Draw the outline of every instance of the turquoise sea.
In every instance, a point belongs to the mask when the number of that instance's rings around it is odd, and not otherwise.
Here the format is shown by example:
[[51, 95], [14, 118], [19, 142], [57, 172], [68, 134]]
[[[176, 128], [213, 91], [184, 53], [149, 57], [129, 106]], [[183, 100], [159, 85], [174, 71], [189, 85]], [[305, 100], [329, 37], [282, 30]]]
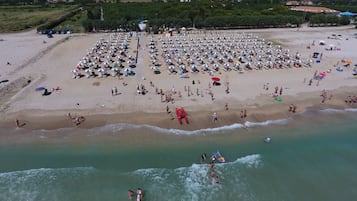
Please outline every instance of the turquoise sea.
[[[124, 201], [128, 200], [128, 189], [142, 188], [144, 192], [144, 200], [157, 201], [332, 201], [348, 201], [357, 200], [357, 109], [337, 110], [330, 109], [321, 111], [308, 111], [291, 118], [264, 122], [247, 122], [248, 129], [243, 129], [241, 124], [236, 124], [214, 129], [209, 128], [196, 131], [173, 130], [144, 125], [115, 124], [91, 129], [80, 129], [66, 128], [55, 130], [43, 130], [29, 131], [21, 129], [0, 128], [0, 201]], [[205, 152], [208, 156], [218, 150], [226, 159], [226, 163], [216, 165], [214, 169], [221, 180], [220, 185], [213, 182], [209, 175], [210, 170], [207, 164], [200, 164], [200, 155]], [[270, 143], [264, 143], [265, 136], [272, 139]]]

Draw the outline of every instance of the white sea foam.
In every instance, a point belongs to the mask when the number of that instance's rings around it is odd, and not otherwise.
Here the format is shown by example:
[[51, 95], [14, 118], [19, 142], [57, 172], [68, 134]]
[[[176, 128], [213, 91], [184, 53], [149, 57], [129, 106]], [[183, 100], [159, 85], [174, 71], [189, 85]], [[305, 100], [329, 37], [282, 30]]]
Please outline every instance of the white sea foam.
[[266, 126], [272, 124], [280, 124], [282, 125], [287, 123], [289, 121], [286, 119], [280, 119], [278, 120], [270, 120], [263, 122], [246, 122], [244, 125], [239, 123], [236, 123], [219, 127], [209, 128], [205, 128], [191, 131], [187, 130], [164, 128], [163, 128], [155, 126], [142, 124], [143, 125], [125, 124], [113, 124], [93, 129], [94, 133], [100, 133], [104, 131], [110, 131], [114, 133], [118, 132], [119, 131], [130, 129], [150, 129], [157, 132], [162, 133], [177, 135], [190, 135], [207, 134], [221, 132], [238, 129], [247, 127], [262, 126]]
[[[244, 181], [244, 173], [240, 173], [246, 169], [241, 167], [252, 168], [258, 168], [261, 164], [261, 156], [258, 154], [254, 154], [238, 158], [231, 162], [216, 164], [214, 170], [221, 180], [223, 184], [216, 184], [213, 178], [210, 177], [210, 169], [207, 164], [193, 164], [188, 167], [181, 167], [173, 169], [165, 168], [150, 168], [137, 170], [132, 173], [147, 183], [151, 183], [147, 190], [154, 193], [156, 195], [165, 195], [169, 194], [174, 201], [176, 199], [197, 201], [202, 200], [215, 200], [219, 199], [219, 193], [224, 187], [224, 185], [237, 186], [237, 192], [234, 192], [241, 198], [250, 198], [254, 197], [254, 193], [250, 192]], [[248, 201], [252, 199], [244, 199]]]
[[[111, 124], [99, 127], [88, 129], [87, 131], [89, 136], [93, 136], [100, 135], [103, 133], [110, 132], [116, 134], [121, 131], [133, 129], [149, 129], [161, 133], [177, 135], [189, 135], [208, 134], [227, 131], [232, 130], [250, 127], [265, 126], [273, 124], [282, 125], [288, 123], [289, 119], [280, 119], [276, 120], [269, 120], [262, 122], [250, 122], [248, 121], [243, 124], [239, 123], [236, 123], [219, 127], [209, 128], [205, 128], [191, 131], [189, 130], [163, 128], [155, 126], [144, 124], [138, 124], [140, 125], [132, 124], [121, 123], [115, 124]], [[82, 128], [61, 128], [54, 130], [37, 130], [32, 132], [43, 133], [53, 133], [64, 132], [77, 131], [86, 130]]]
[[43, 174], [51, 173], [56, 172], [86, 172], [93, 171], [96, 169], [93, 167], [75, 167], [71, 168], [45, 168], [33, 169], [16, 171], [8, 172], [4, 172], [0, 173], [0, 178], [2, 178], [14, 176], [35, 176]]
[[345, 111], [352, 112], [357, 112], [357, 108], [346, 108]]
[[19, 201], [25, 200], [28, 201], [32, 201], [39, 200], [40, 195], [46, 194], [49, 190], [51, 194], [53, 192], [52, 199], [57, 189], [51, 188], [58, 179], [66, 175], [67, 176], [75, 178], [76, 176], [89, 174], [95, 170], [93, 167], [76, 167], [72, 168], [46, 168], [23, 170], [19, 171], [7, 172], [0, 173], [0, 200], [5, 201], [9, 200], [10, 201], [14, 200]]
[[324, 109], [320, 110], [320, 112], [325, 113], [343, 113], [347, 111], [344, 109], [340, 109], [326, 108], [328, 109]]
[[191, 131], [178, 129], [163, 128], [155, 126], [144, 124], [137, 125], [133, 124], [125, 124], [120, 123], [116, 124], [111, 124], [95, 128], [89, 129], [90, 133], [90, 135], [99, 135], [104, 132], [108, 132], [117, 133], [124, 130], [137, 129], [148, 129], [161, 133], [171, 134], [178, 135], [192, 135], [201, 134], [212, 133], [222, 131], [238, 129], [244, 127], [244, 125], [237, 123], [220, 127], [212, 128], [207, 128], [196, 130]]
[[239, 158], [235, 161], [232, 163], [239, 163], [249, 166], [247, 167], [251, 167], [258, 168], [261, 164], [261, 155], [257, 154], [252, 154], [254, 155], [250, 155], [240, 158]]
[[327, 113], [340, 113], [353, 112], [357, 112], [357, 108], [349, 108], [341, 109], [327, 108], [328, 109], [324, 109], [320, 110], [320, 112]]
[[245, 122], [245, 126], [248, 127], [264, 126], [271, 125], [282, 125], [286, 124], [291, 120], [289, 119], [278, 119], [274, 120], [269, 120], [261, 122], [248, 122], [250, 121]]
[[209, 169], [207, 165], [199, 164], [194, 164], [189, 167], [182, 167], [174, 169], [160, 168], [139, 169], [133, 173], [137, 175], [145, 181], [151, 184], [147, 190], [151, 192], [155, 192], [155, 195], [169, 195], [174, 200], [178, 199], [183, 200], [187, 200], [198, 201], [203, 199], [210, 200], [209, 198], [222, 187], [214, 183], [213, 185], [210, 181], [209, 174]]

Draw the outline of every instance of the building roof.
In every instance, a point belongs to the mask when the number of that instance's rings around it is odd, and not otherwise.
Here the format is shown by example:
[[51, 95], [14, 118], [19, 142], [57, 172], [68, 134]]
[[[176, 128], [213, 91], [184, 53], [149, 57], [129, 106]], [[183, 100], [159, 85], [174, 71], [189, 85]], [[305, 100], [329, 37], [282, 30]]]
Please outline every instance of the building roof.
[[293, 6], [299, 5], [299, 2], [297, 1], [289, 1], [285, 3], [287, 4], [286, 5], [290, 6], [295, 5]]
[[332, 9], [324, 7], [305, 6], [297, 6], [292, 8], [289, 10], [299, 11], [315, 13], [334, 13], [341, 12], [333, 9]]

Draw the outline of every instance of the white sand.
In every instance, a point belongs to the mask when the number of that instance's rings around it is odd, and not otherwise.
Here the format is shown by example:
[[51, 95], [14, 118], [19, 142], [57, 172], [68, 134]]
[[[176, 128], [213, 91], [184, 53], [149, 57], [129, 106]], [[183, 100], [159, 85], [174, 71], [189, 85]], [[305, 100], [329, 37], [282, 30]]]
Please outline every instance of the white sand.
[[[141, 112], [156, 113], [165, 111], [167, 103], [161, 103], [159, 95], [155, 94], [155, 88], [149, 86], [151, 80], [154, 85], [168, 92], [173, 86], [176, 91], [181, 91], [182, 98], [175, 97], [175, 102], [167, 104], [172, 108], [184, 106], [187, 111], [213, 111], [222, 110], [225, 103], [229, 103], [230, 108], [254, 107], [274, 103], [271, 94], [275, 86], [284, 88], [283, 95], [291, 95], [298, 99], [304, 99], [302, 92], [316, 92], [316, 97], [322, 89], [335, 90], [345, 86], [357, 86], [357, 80], [352, 75], [352, 67], [341, 72], [337, 72], [333, 67], [336, 62], [345, 59], [352, 60], [354, 65], [357, 61], [357, 39], [352, 37], [356, 30], [350, 26], [346, 27], [317, 28], [281, 29], [247, 30], [237, 30], [237, 32], [253, 33], [279, 44], [293, 53], [297, 51], [305, 58], [309, 58], [313, 52], [323, 52], [322, 63], [314, 63], [312, 68], [300, 68], [263, 70], [259, 71], [255, 70], [241, 74], [236, 71], [224, 72], [216, 75], [222, 79], [222, 83], [230, 81], [230, 93], [226, 95], [224, 86], [212, 87], [215, 98], [214, 102], [206, 92], [203, 97], [196, 95], [196, 89], [204, 92], [208, 89], [208, 84], [211, 80], [209, 74], [192, 74], [189, 79], [180, 78], [164, 71], [159, 75], [155, 75], [149, 67], [149, 60], [146, 37], [141, 35], [141, 47], [139, 53], [140, 57], [136, 76], [126, 77], [122, 80], [113, 77], [103, 78], [90, 78], [72, 79], [71, 71], [98, 39], [108, 37], [108, 34], [55, 35], [50, 39], [43, 35], [39, 35], [33, 32], [0, 35], [0, 45], [0, 80], [7, 79], [11, 82], [0, 84], [0, 88], [23, 76], [32, 78], [32, 82], [24, 88], [19, 90], [8, 100], [0, 102], [4, 118], [14, 118], [20, 112], [35, 116], [50, 115], [63, 115], [69, 112], [79, 112], [84, 115]], [[316, 81], [309, 87], [307, 83], [317, 69], [320, 73], [329, 69], [333, 70], [317, 85]], [[63, 89], [48, 96], [43, 96], [34, 89], [40, 86], [50, 89], [58, 86]], [[144, 84], [149, 91], [147, 95], [136, 95], [136, 84]], [[134, 48], [137, 40], [133, 39], [130, 45], [129, 54], [135, 56]], [[330, 43], [341, 49], [340, 51], [325, 51]], [[184, 90], [185, 85], [190, 86], [194, 94], [188, 97]], [[111, 89], [115, 85], [121, 94], [116, 96], [111, 96]], [[342, 35], [340, 39], [328, 39], [333, 33]], [[324, 40], [327, 44], [323, 47], [318, 44], [320, 40]], [[263, 90], [263, 85], [269, 83], [269, 91]], [[315, 40], [315, 45], [310, 49], [305, 48]], [[127, 86], [122, 85], [123, 81], [128, 82]], [[192, 85], [192, 80], [196, 80], [196, 85]], [[7, 60], [12, 65], [6, 65]], [[64, 40], [67, 36], [69, 40]], [[43, 43], [44, 39], [48, 43]]]

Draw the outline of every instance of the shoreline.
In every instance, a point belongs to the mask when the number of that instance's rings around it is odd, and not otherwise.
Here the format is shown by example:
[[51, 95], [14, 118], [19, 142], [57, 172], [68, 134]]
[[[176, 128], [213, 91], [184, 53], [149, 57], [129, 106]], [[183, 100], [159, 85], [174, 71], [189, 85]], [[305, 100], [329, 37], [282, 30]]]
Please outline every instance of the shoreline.
[[[29, 130], [46, 129], [70, 128], [74, 126], [66, 114], [82, 115], [87, 119], [78, 127], [83, 128], [92, 128], [109, 124], [121, 123], [154, 125], [163, 128], [194, 130], [230, 125], [234, 123], [257, 122], [278, 119], [284, 119], [307, 110], [331, 108], [340, 109], [355, 107], [344, 103], [347, 96], [357, 95], [355, 77], [352, 76], [352, 68], [345, 68], [344, 72], [337, 72], [334, 65], [343, 60], [350, 60], [354, 63], [356, 58], [352, 51], [357, 40], [350, 37], [354, 30], [349, 27], [339, 28], [335, 29], [331, 28], [322, 28], [283, 29], [287, 32], [276, 34], [278, 29], [218, 31], [219, 33], [238, 34], [249, 32], [276, 42], [284, 48], [290, 49], [292, 54], [300, 52], [304, 59], [311, 58], [311, 52], [323, 52], [324, 57], [310, 67], [254, 70], [241, 73], [232, 70], [227, 72], [222, 70], [213, 74], [222, 78], [222, 86], [216, 87], [211, 87], [211, 75], [204, 73], [190, 74], [190, 79], [183, 79], [176, 75], [171, 75], [163, 64], [161, 75], [155, 75], [150, 67], [149, 49], [147, 44], [150, 36], [140, 36], [141, 46], [138, 53], [140, 58], [136, 70], [138, 74], [133, 77], [129, 76], [119, 79], [115, 77], [101, 78], [89, 78], [71, 79], [71, 73], [73, 69], [99, 38], [111, 36], [107, 34], [84, 34], [47, 39], [48, 43], [43, 43], [44, 36], [31, 33], [11, 34], [3, 35], [6, 40], [0, 51], [2, 52], [24, 46], [18, 55], [5, 55], [12, 59], [16, 59], [17, 63], [0, 68], [0, 79], [10, 79], [9, 84], [0, 85], [0, 91], [9, 86], [12, 91], [6, 93], [0, 100], [1, 115], [0, 124], [6, 127], [16, 127], [14, 120], [18, 119], [21, 126], [25, 122], [24, 128]], [[342, 48], [338, 51], [327, 51], [325, 46], [315, 45], [310, 48], [306, 48], [312, 41], [325, 40], [332, 33], [342, 33], [345, 39], [328, 39], [328, 42]], [[174, 88], [179, 92], [183, 92], [181, 96], [174, 95], [175, 103], [163, 103], [155, 92], [155, 87], [162, 89], [167, 94]], [[175, 111], [179, 107], [185, 107], [190, 123], [181, 125], [177, 121]], [[61, 91], [45, 97], [35, 90], [39, 86], [51, 88], [60, 87]], [[314, 80], [313, 85], [308, 86], [307, 81], [313, 75], [315, 71], [323, 72], [330, 71], [323, 80]], [[285, 88], [281, 97], [283, 102], [276, 102], [272, 96], [275, 87]], [[129, 50], [126, 58], [135, 53], [136, 38], [128, 38]], [[140, 84], [148, 86], [148, 93], [144, 96], [138, 95], [135, 88]], [[326, 90], [334, 96], [321, 105], [321, 90]], [[110, 96], [110, 90], [113, 86], [118, 87], [119, 96]], [[292, 103], [298, 106], [296, 113], [289, 112], [288, 108]], [[240, 110], [248, 110], [247, 118], [240, 118]], [[218, 115], [218, 123], [212, 123], [212, 115], [215, 111]], [[188, 34], [187, 37], [201, 37], [201, 34]], [[191, 87], [191, 95], [185, 92], [186, 86]], [[261, 89], [269, 82], [270, 90]], [[213, 31], [203, 37], [208, 37], [218, 33]], [[167, 105], [172, 113], [168, 115], [165, 110]], [[224, 91], [229, 84], [230, 94]], [[214, 93], [215, 98], [211, 100], [209, 93]], [[228, 104], [229, 110], [225, 110], [224, 104]], [[120, 35], [120, 40], [128, 36]], [[156, 40], [164, 36], [156, 35]], [[26, 85], [22, 83], [31, 79]], [[123, 87], [125, 81], [129, 85]], [[35, 41], [29, 40], [35, 37]], [[190, 83], [196, 80], [196, 84]]]
[[[352, 93], [357, 93], [357, 89], [353, 92], [353, 87], [344, 87], [328, 92], [334, 94], [333, 98], [321, 104], [322, 98], [314, 92], [305, 93], [295, 96], [282, 96], [284, 102], [277, 102], [271, 97], [266, 97], [272, 99], [271, 102], [260, 105], [253, 103], [250, 105], [244, 105], [244, 102], [239, 102], [233, 105], [230, 105], [228, 110], [222, 109], [212, 111], [211, 107], [203, 106], [192, 111], [186, 110], [189, 120], [189, 125], [184, 122], [181, 126], [177, 120], [176, 114], [172, 110], [173, 116], [164, 111], [160, 112], [137, 112], [127, 113], [111, 111], [110, 113], [106, 112], [99, 113], [94, 110], [87, 109], [71, 111], [69, 110], [28, 110], [7, 114], [6, 117], [0, 120], [0, 125], [10, 128], [16, 128], [15, 119], [18, 119], [23, 128], [29, 130], [52, 130], [64, 128], [81, 128], [88, 129], [105, 126], [111, 124], [121, 124], [144, 125], [155, 126], [167, 129], [176, 129], [190, 131], [227, 126], [237, 123], [243, 124], [247, 121], [252, 122], [263, 122], [271, 120], [287, 119], [294, 115], [298, 115], [306, 111], [312, 110], [335, 109], [340, 109], [357, 108], [357, 103], [351, 105], [345, 103], [345, 98]], [[74, 125], [67, 115], [70, 112], [75, 115], [85, 116], [86, 120], [78, 126]], [[298, 106], [296, 113], [288, 112], [289, 106], [292, 102]], [[240, 111], [244, 109], [248, 110], [248, 114], [246, 118], [240, 118]], [[212, 122], [212, 112], [218, 113], [218, 121], [215, 123]]]

